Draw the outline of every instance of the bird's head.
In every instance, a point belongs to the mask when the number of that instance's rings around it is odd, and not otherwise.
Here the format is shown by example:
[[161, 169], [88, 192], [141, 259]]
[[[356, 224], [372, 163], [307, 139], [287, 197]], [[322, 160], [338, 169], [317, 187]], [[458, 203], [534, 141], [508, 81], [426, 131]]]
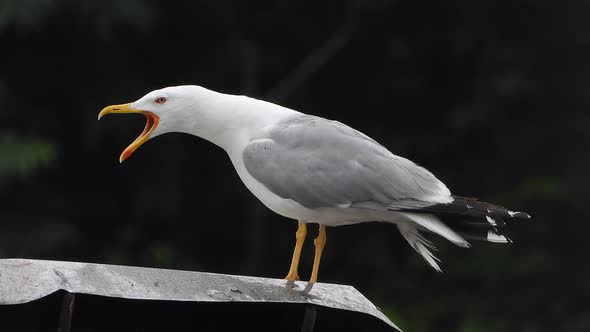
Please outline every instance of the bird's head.
[[208, 90], [197, 86], [178, 86], [174, 87], [168, 87], [150, 92], [135, 102], [130, 103], [113, 105], [105, 107], [98, 115], [99, 120], [105, 115], [115, 113], [136, 113], [143, 114], [146, 118], [146, 124], [144, 129], [138, 137], [124, 150], [120, 156], [119, 161], [122, 162], [144, 143], [150, 139], [159, 135], [169, 132], [178, 132], [190, 125], [190, 120], [196, 118], [193, 116], [185, 116], [189, 113], [195, 114], [195, 105], [199, 105], [199, 101]]

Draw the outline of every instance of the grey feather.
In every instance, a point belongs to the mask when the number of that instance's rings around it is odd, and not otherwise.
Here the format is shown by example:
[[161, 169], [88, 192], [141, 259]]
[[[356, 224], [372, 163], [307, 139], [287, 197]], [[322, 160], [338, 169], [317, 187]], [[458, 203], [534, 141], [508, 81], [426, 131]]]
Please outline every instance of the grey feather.
[[394, 155], [384, 147], [367, 136], [339, 122], [308, 115], [297, 115], [275, 125], [252, 140], [243, 150], [243, 158], [246, 169], [251, 175], [278, 196], [294, 200], [307, 208], [338, 207], [355, 207], [375, 209], [394, 209], [417, 208], [451, 201], [450, 192], [432, 173], [407, 159]]

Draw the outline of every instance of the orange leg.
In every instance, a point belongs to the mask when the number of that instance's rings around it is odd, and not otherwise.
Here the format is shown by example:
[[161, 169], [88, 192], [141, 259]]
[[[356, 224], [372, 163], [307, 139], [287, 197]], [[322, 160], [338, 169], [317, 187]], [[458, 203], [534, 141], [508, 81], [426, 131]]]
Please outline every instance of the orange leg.
[[288, 274], [288, 275], [284, 278], [290, 282], [295, 282], [293, 281], [299, 280], [298, 272], [298, 268], [302, 247], [304, 243], [307, 233], [307, 224], [299, 220], [298, 225], [298, 229], [296, 233], [296, 243], [293, 254], [290, 268]]
[[319, 269], [320, 262], [322, 254], [326, 241], [326, 225], [319, 225], [319, 232], [317, 237], [314, 241], [315, 247], [315, 254], [313, 266], [312, 273], [309, 283], [312, 284], [317, 282], [317, 278]]

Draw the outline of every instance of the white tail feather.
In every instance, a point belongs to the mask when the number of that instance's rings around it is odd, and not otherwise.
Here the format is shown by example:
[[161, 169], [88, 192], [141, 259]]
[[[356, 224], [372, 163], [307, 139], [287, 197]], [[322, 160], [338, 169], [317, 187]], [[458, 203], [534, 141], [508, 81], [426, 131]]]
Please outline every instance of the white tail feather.
[[466, 248], [471, 246], [465, 239], [442, 222], [434, 215], [427, 214], [405, 213], [401, 213], [409, 219], [424, 228], [443, 237], [457, 245]]
[[409, 223], [398, 223], [397, 225], [402, 235], [407, 241], [410, 245], [413, 248], [436, 270], [441, 273], [442, 271], [437, 262], [441, 261], [431, 253], [429, 249], [437, 250], [432, 243], [423, 237], [415, 226]]

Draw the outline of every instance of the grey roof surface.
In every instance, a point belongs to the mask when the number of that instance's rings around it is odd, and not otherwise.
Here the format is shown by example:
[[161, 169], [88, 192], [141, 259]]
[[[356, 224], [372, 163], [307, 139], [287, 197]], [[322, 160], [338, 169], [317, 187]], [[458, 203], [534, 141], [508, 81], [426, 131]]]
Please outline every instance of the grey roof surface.
[[23, 259], [0, 259], [0, 304], [11, 305], [30, 302], [41, 298], [60, 290], [76, 293], [131, 299], [210, 302], [271, 302], [308, 304], [369, 314], [381, 320], [397, 330], [402, 331], [392, 322], [374, 305], [352, 286], [320, 283], [315, 284], [309, 292], [305, 291], [306, 282], [296, 282], [294, 286], [287, 287], [285, 280], [277, 279], [164, 269], [101, 264]]

